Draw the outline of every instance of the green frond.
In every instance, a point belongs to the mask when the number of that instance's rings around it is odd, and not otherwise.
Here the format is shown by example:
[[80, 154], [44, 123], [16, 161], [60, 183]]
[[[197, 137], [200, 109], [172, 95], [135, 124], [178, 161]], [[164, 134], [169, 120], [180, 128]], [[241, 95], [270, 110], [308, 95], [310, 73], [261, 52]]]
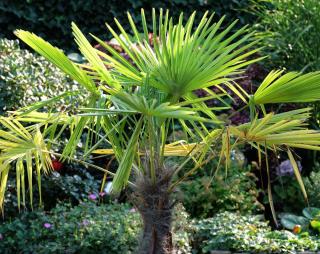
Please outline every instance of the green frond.
[[155, 117], [161, 119], [166, 119], [171, 118], [194, 121], [203, 122], [209, 122], [213, 123], [218, 121], [214, 115], [213, 119], [211, 118], [206, 118], [199, 116], [193, 108], [177, 106], [178, 105], [172, 105], [168, 102], [159, 104], [155, 99], [151, 101], [145, 97], [140, 95], [125, 93], [127, 92], [120, 92], [109, 98], [116, 108], [114, 109], [92, 108], [85, 108], [81, 109], [89, 113], [81, 113], [80, 116], [101, 116], [119, 114], [141, 114], [147, 117]]
[[308, 129], [306, 121], [308, 118], [310, 109], [303, 109], [286, 112], [287, 113], [277, 114], [270, 113], [260, 119], [256, 119], [250, 123], [245, 124], [238, 126], [231, 126], [229, 127], [231, 134], [238, 138], [242, 141], [260, 145], [261, 146], [267, 145], [271, 148], [276, 147], [280, 148], [287, 147], [306, 148], [304, 149], [320, 150], [320, 131]]
[[[23, 203], [25, 206], [25, 169], [27, 173], [31, 207], [33, 202], [33, 193], [32, 189], [33, 183], [33, 174], [37, 174], [37, 181], [39, 189], [40, 199], [40, 205], [41, 203], [41, 172], [49, 173], [52, 167], [51, 163], [51, 159], [44, 140], [39, 128], [34, 128], [31, 133], [16, 120], [2, 117], [0, 120], [0, 124], [7, 129], [0, 131], [0, 152], [1, 170], [0, 168], [1, 176], [0, 201], [0, 207], [3, 207], [3, 199], [6, 186], [1, 183], [6, 181], [9, 169], [15, 166], [16, 170], [18, 205], [20, 209], [21, 197], [21, 189], [22, 191]], [[35, 164], [35, 169], [33, 168], [33, 164]]]
[[143, 122], [141, 118], [138, 122], [132, 135], [129, 141], [126, 149], [124, 152], [123, 156], [120, 161], [119, 164], [116, 174], [113, 179], [112, 186], [112, 191], [116, 193], [120, 192], [125, 186], [128, 182], [132, 167], [133, 167], [134, 158], [137, 152], [138, 139], [139, 137], [142, 125]]
[[106, 82], [106, 84], [115, 88], [119, 90], [120, 86], [117, 81], [113, 79], [105, 64], [103, 62], [101, 58], [98, 54], [96, 49], [93, 48], [89, 42], [82, 33], [75, 23], [72, 23], [72, 28], [76, 43], [77, 43], [81, 52], [86, 58], [94, 69], [96, 71], [97, 71], [102, 80]]
[[320, 72], [314, 72], [303, 74], [296, 72], [290, 72], [285, 74], [281, 76], [284, 71], [271, 71], [258, 88], [253, 97], [254, 102], [256, 105], [272, 103], [307, 102], [311, 102], [316, 101], [320, 99]]
[[29, 113], [32, 112], [36, 111], [45, 107], [46, 106], [50, 106], [59, 101], [62, 99], [63, 99], [70, 96], [79, 95], [80, 92], [78, 91], [68, 91], [66, 92], [61, 94], [46, 100], [37, 102], [19, 109], [19, 112], [16, 113], [20, 115], [20, 117]]
[[32, 33], [26, 31], [20, 30], [16, 30], [15, 35], [27, 44], [37, 52], [59, 68], [93, 94], [99, 94], [95, 84], [89, 76], [87, 76], [85, 72], [74, 63], [59, 49], [53, 46], [49, 43], [45, 41], [41, 38]]
[[[128, 18], [134, 35], [134, 39], [126, 32], [121, 24], [116, 20], [115, 21], [120, 33], [119, 35], [114, 29], [107, 25], [107, 27], [124, 50], [129, 56], [136, 66], [135, 70], [127, 61], [108, 45], [104, 43], [96, 37], [93, 37], [110, 53], [111, 57], [104, 54], [106, 59], [105, 63], [114, 67], [113, 75], [116, 79], [120, 80], [123, 85], [130, 84], [142, 85], [141, 81], [147, 74], [150, 78], [150, 84], [157, 89], [165, 93], [174, 101], [195, 90], [221, 84], [232, 80], [232, 75], [240, 73], [245, 66], [261, 59], [247, 60], [249, 56], [255, 53], [258, 49], [250, 50], [256, 43], [255, 41], [247, 43], [252, 38], [252, 34], [247, 32], [246, 26], [230, 36], [230, 31], [236, 22], [234, 22], [221, 32], [220, 30], [224, 17], [218, 23], [211, 23], [213, 16], [207, 17], [208, 13], [204, 15], [199, 25], [194, 27], [195, 12], [191, 15], [185, 24], [183, 24], [181, 15], [177, 24], [173, 25], [168, 12], [164, 14], [161, 9], [159, 13], [159, 19], [157, 19], [155, 9], [152, 13], [153, 25], [153, 38], [151, 47], [148, 37], [148, 30], [145, 21], [144, 10], [142, 18], [143, 35], [140, 37], [137, 27], [129, 13]], [[232, 89], [238, 91], [238, 87], [228, 83]]]

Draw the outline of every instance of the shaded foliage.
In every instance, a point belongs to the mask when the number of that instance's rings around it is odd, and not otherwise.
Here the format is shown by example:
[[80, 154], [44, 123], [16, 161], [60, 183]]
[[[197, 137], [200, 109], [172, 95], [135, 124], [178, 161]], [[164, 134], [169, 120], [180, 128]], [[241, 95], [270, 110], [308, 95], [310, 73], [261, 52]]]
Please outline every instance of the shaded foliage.
[[[190, 15], [192, 11], [197, 10], [202, 14], [207, 10], [217, 13], [217, 18], [226, 14], [228, 18], [233, 18], [237, 14], [241, 25], [252, 23], [254, 16], [242, 10], [250, 7], [250, 0], [221, 0], [217, 1], [211, 0], [207, 1], [201, 0], [177, 0], [169, 1], [131, 0], [119, 1], [113, 0], [109, 1], [81, 0], [70, 0], [72, 1], [56, 0], [45, 1], [39, 0], [2, 0], [0, 3], [0, 37], [13, 38], [13, 31], [16, 29], [23, 29], [30, 30], [43, 37], [54, 44], [67, 50], [75, 50], [76, 46], [72, 43], [72, 39], [70, 25], [72, 21], [78, 24], [84, 33], [92, 33], [104, 39], [111, 39], [111, 34], [107, 30], [103, 23], [107, 22], [114, 25], [113, 17], [116, 17], [122, 23], [127, 20], [126, 15], [127, 11], [138, 14], [141, 8], [151, 10], [152, 7], [157, 8], [171, 9], [173, 14], [177, 18], [180, 12], [184, 12], [186, 17]], [[142, 18], [138, 15], [132, 16], [136, 22], [140, 22]], [[129, 29], [129, 24], [124, 28]]]
[[314, 71], [320, 69], [320, 53], [319, 49], [316, 45], [320, 39], [320, 18], [319, 14], [320, 4], [319, 0], [268, 0], [260, 2], [264, 3], [257, 9], [257, 13], [260, 18], [257, 26], [265, 38], [260, 42], [265, 46], [264, 52], [270, 56], [268, 63], [273, 67], [276, 66], [283, 67], [289, 70], [300, 71]]

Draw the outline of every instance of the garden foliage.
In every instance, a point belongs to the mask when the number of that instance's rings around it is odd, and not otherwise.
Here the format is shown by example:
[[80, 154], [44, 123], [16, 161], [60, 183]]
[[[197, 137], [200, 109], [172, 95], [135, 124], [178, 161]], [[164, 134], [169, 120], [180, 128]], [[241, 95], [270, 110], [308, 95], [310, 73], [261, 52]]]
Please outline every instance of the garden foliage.
[[308, 194], [309, 198], [309, 202], [311, 206], [320, 207], [320, 191], [319, 193], [320, 185], [320, 175], [319, 164], [316, 165], [318, 166], [314, 168], [309, 177], [306, 177], [304, 180]]
[[[265, 77], [256, 91], [250, 95], [236, 82], [245, 67], [262, 59], [254, 57], [260, 49], [251, 49], [259, 42], [252, 39], [254, 34], [244, 27], [231, 34], [236, 22], [223, 29], [224, 18], [212, 24], [215, 15], [204, 14], [199, 24], [195, 27], [196, 13], [191, 14], [185, 23], [182, 13], [176, 21], [169, 16], [169, 11], [152, 9], [152, 29], [148, 28], [146, 17], [142, 8], [141, 13], [142, 24], [138, 29], [130, 13], [127, 20], [132, 32], [130, 36], [115, 18], [118, 33], [110, 26], [106, 26], [128, 56], [129, 60], [97, 37], [92, 36], [108, 53], [103, 52], [93, 47], [75, 23], [72, 24], [73, 34], [81, 52], [89, 63], [83, 66], [73, 62], [61, 51], [33, 33], [21, 30], [14, 32], [18, 37], [80, 84], [90, 94], [88, 104], [76, 114], [41, 114], [40, 121], [38, 109], [51, 104], [66, 96], [82, 94], [80, 90], [68, 92], [20, 110], [9, 118], [1, 118], [0, 123], [6, 129], [0, 133], [1, 169], [0, 205], [2, 205], [8, 176], [14, 167], [17, 175], [17, 193], [19, 205], [20, 190], [25, 206], [25, 180], [27, 174], [30, 199], [32, 205], [32, 178], [35, 171], [39, 193], [41, 189], [41, 174], [51, 172], [50, 146], [61, 133], [57, 133], [57, 129], [69, 126], [71, 130], [69, 141], [61, 154], [53, 153], [64, 161], [73, 160], [80, 140], [85, 132], [87, 137], [84, 147], [85, 159], [107, 140], [112, 149], [101, 149], [98, 153], [114, 156], [119, 165], [116, 172], [83, 161], [81, 162], [113, 176], [112, 191], [118, 193], [129, 185], [133, 191], [133, 201], [143, 220], [144, 232], [138, 253], [149, 253], [156, 249], [158, 253], [172, 253], [170, 237], [173, 201], [171, 196], [177, 186], [213, 158], [220, 158], [215, 174], [223, 162], [228, 170], [234, 148], [248, 144], [257, 149], [259, 157], [257, 167], [261, 167], [262, 161], [261, 157], [265, 156], [266, 169], [269, 177], [268, 153], [273, 152], [286, 152], [305, 199], [307, 195], [292, 148], [320, 150], [320, 135], [318, 131], [309, 129], [306, 123], [310, 116], [310, 107], [277, 113], [264, 106], [270, 104], [313, 102], [320, 100], [320, 75], [317, 71], [305, 74], [294, 72], [285, 73], [281, 70], [273, 70]], [[228, 117], [220, 118], [217, 113], [231, 108], [225, 98], [233, 100], [234, 95], [247, 105], [239, 110], [249, 112], [250, 122], [236, 125], [231, 124]], [[173, 167], [167, 165], [167, 156], [180, 156], [187, 157], [181, 165]], [[168, 141], [168, 137], [174, 129], [175, 122], [180, 124], [184, 137]], [[182, 170], [185, 164], [192, 161], [195, 166], [178, 178], [174, 177]], [[219, 100], [224, 107], [211, 107], [204, 102], [214, 99]], [[205, 98], [196, 96], [199, 90], [206, 93]], [[30, 125], [24, 127], [20, 122], [27, 119]], [[271, 200], [270, 178], [268, 179], [268, 193]], [[226, 89], [233, 91], [232, 97]]]
[[203, 14], [207, 10], [212, 12], [216, 12], [218, 18], [227, 15], [228, 19], [238, 16], [242, 25], [252, 22], [255, 16], [244, 11], [250, 8], [250, 0], [221, 0], [217, 1], [191, 0], [176, 0], [170, 1], [152, 0], [131, 0], [119, 1], [115, 0], [107, 1], [83, 0], [72, 0], [68, 1], [62, 0], [51, 0], [47, 1], [37, 0], [2, 0], [0, 3], [0, 37], [10, 38], [14, 38], [12, 32], [16, 29], [23, 29], [32, 31], [48, 40], [52, 43], [67, 50], [75, 50], [75, 46], [72, 42], [72, 39], [70, 26], [71, 22], [75, 22], [82, 28], [85, 33], [92, 33], [104, 39], [111, 39], [111, 35], [106, 32], [105, 21], [114, 25], [113, 17], [116, 17], [124, 25], [126, 30], [131, 27], [127, 23], [126, 12], [128, 11], [134, 14], [133, 18], [136, 22], [140, 22], [141, 18], [138, 14], [142, 7], [149, 11], [152, 7], [159, 8], [170, 9], [175, 12], [176, 17], [183, 11], [188, 17], [194, 9]]
[[[14, 110], [26, 106], [30, 104], [45, 100], [64, 92], [79, 89], [79, 86], [56, 67], [43, 58], [25, 49], [21, 49], [17, 40], [14, 41], [5, 39], [0, 39], [0, 112], [2, 115], [5, 111]], [[58, 109], [69, 110], [78, 105], [85, 98], [85, 91], [83, 90], [83, 97], [78, 99], [78, 101], [73, 101], [72, 97], [63, 98], [56, 105]]]
[[310, 231], [312, 233], [316, 232], [318, 235], [320, 232], [320, 209], [315, 207], [307, 207], [302, 210], [302, 215], [300, 216], [288, 213], [284, 213], [279, 215], [280, 216], [282, 225], [287, 229], [292, 230], [297, 232], [297, 233]]
[[[23, 213], [18, 217], [0, 226], [0, 247], [1, 253], [6, 254], [23, 253], [27, 254], [36, 253], [42, 254], [53, 253], [81, 253], [85, 254], [89, 253], [124, 254], [135, 253], [142, 224], [139, 214], [131, 207], [126, 204], [118, 204], [98, 205], [93, 201], [82, 202], [79, 206], [72, 207], [69, 203], [62, 203], [47, 213], [39, 210], [33, 212]], [[177, 222], [173, 226], [174, 231], [173, 238], [175, 247], [180, 251], [177, 253], [190, 253], [191, 250], [188, 232], [190, 226], [188, 226], [188, 217], [181, 206], [178, 206], [174, 213], [177, 218]]]
[[[58, 170], [49, 175], [44, 175], [41, 180], [42, 182], [42, 193], [46, 198], [44, 199], [41, 207], [38, 207], [36, 203], [33, 208], [42, 209], [48, 211], [54, 207], [55, 207], [58, 202], [66, 202], [72, 205], [77, 205], [82, 202], [89, 199], [93, 195], [101, 202], [108, 202], [111, 198], [104, 192], [100, 193], [101, 183], [101, 176], [99, 179], [95, 179], [85, 167], [75, 164], [65, 164], [63, 169]], [[15, 179], [16, 179], [16, 175], [15, 175], [8, 178], [8, 187], [4, 201], [5, 222], [17, 216], [18, 208], [18, 201], [16, 189], [17, 187]], [[39, 199], [39, 193], [37, 190], [37, 184], [34, 180], [33, 189], [36, 190], [34, 194], [35, 198]], [[24, 212], [30, 211], [31, 204], [27, 198]]]
[[185, 208], [192, 217], [201, 218], [206, 218], [214, 216], [216, 213], [224, 211], [238, 211], [243, 214], [259, 212], [263, 210], [263, 207], [257, 199], [260, 191], [256, 187], [256, 177], [246, 168], [231, 167], [226, 174], [222, 169], [214, 178], [209, 174], [202, 176], [204, 171], [208, 171], [209, 167], [211, 172], [216, 163], [211, 163], [205, 167], [208, 170], [202, 169], [201, 173], [196, 175], [191, 179], [182, 183], [180, 187], [182, 194], [182, 201]]
[[211, 218], [198, 221], [195, 225], [195, 245], [198, 246], [198, 253], [210, 253], [211, 250], [224, 250], [241, 251], [253, 253], [296, 253], [297, 251], [312, 250], [318, 250], [320, 246], [320, 242], [317, 236], [314, 237], [306, 235], [296, 235], [289, 231], [281, 230], [283, 231], [272, 230], [262, 216], [256, 215], [250, 215], [242, 216], [236, 213], [223, 212]]
[[265, 46], [264, 51], [270, 58], [269, 64], [273, 68], [274, 66], [283, 67], [292, 71], [315, 71], [320, 69], [320, 53], [319, 49], [316, 45], [320, 40], [320, 17], [319, 13], [320, 7], [320, 1], [316, 0], [268, 0], [264, 1], [256, 1], [264, 4], [258, 4], [258, 15], [260, 18], [257, 26], [264, 37], [260, 42]]

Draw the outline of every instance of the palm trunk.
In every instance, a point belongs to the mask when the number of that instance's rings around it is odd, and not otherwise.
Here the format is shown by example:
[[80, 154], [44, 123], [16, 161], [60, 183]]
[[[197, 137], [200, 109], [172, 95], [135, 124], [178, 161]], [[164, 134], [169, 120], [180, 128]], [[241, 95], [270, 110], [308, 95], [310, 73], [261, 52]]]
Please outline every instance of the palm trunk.
[[171, 211], [158, 210], [147, 214], [142, 214], [144, 226], [143, 231], [143, 235], [141, 240], [139, 249], [138, 254], [169, 254], [173, 253], [172, 239], [171, 234]]
[[168, 192], [168, 188], [171, 181], [171, 173], [166, 173], [155, 183], [151, 183], [150, 178], [143, 176], [136, 183], [136, 188], [134, 192], [134, 202], [143, 220], [143, 231], [138, 252], [140, 254], [170, 254], [174, 253], [172, 241], [171, 228], [172, 214], [173, 206], [170, 202], [170, 196]]

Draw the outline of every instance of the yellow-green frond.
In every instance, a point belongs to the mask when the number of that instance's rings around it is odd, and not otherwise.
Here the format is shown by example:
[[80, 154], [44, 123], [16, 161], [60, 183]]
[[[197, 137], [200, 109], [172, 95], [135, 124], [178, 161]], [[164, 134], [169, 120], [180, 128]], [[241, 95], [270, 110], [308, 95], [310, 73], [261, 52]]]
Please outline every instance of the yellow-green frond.
[[41, 38], [34, 34], [26, 31], [20, 30], [16, 30], [15, 35], [27, 44], [37, 52], [55, 65], [75, 80], [89, 91], [94, 94], [99, 94], [95, 84], [89, 76], [80, 68], [74, 63], [59, 49], [53, 46], [49, 43], [45, 41]]
[[[4, 129], [0, 131], [0, 157], [1, 165], [0, 169], [1, 175], [0, 202], [0, 206], [2, 208], [5, 189], [5, 183], [9, 172], [9, 168], [16, 168], [17, 191], [18, 205], [20, 209], [21, 197], [21, 190], [22, 192], [23, 205], [25, 205], [25, 195], [26, 191], [25, 180], [26, 182], [25, 175], [27, 177], [29, 192], [29, 196], [31, 207], [33, 202], [33, 193], [32, 189], [33, 183], [32, 178], [35, 173], [37, 176], [37, 180], [40, 196], [41, 196], [41, 172], [49, 173], [52, 167], [50, 155], [39, 128], [35, 128], [30, 131], [24, 128], [17, 120], [1, 117], [0, 123]], [[41, 202], [41, 197], [40, 198], [40, 204]]]
[[320, 131], [308, 129], [306, 121], [309, 115], [309, 109], [302, 109], [279, 114], [270, 113], [260, 119], [255, 119], [251, 122], [238, 126], [229, 126], [230, 133], [241, 141], [263, 146], [266, 145], [271, 148], [275, 146], [279, 148], [284, 147], [291, 147], [320, 150]]
[[291, 72], [287, 73], [282, 76], [283, 71], [272, 71], [264, 80], [255, 93], [253, 97], [255, 105], [272, 103], [303, 102], [309, 102], [316, 101], [320, 99], [320, 72], [314, 72], [303, 74], [296, 72]]

